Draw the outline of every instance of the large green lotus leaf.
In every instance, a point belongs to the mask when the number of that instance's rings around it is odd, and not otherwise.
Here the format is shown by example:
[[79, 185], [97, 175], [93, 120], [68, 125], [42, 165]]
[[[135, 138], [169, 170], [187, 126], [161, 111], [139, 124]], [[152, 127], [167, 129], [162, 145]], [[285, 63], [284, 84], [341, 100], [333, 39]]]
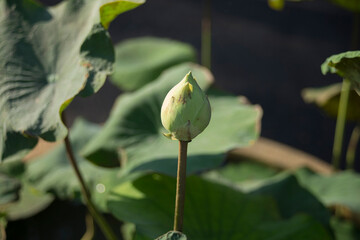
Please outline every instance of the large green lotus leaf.
[[194, 48], [187, 44], [173, 40], [151, 37], [143, 37], [141, 38], [130, 39], [116, 45], [115, 49], [116, 57], [116, 61], [114, 67], [114, 71], [111, 77], [111, 81], [123, 90], [135, 90], [156, 79], [165, 69], [178, 64], [186, 62], [192, 62], [196, 60], [196, 53]]
[[317, 197], [321, 202], [327, 206], [340, 205], [346, 206], [350, 209], [355, 212], [360, 213], [360, 193], [358, 190], [360, 187], [360, 175], [351, 171], [346, 171], [332, 174], [331, 176], [324, 176], [318, 175], [314, 173], [307, 169], [302, 169], [298, 171], [297, 170], [296, 175], [300, 183]]
[[[262, 224], [251, 233], [246, 239], [251, 240], [290, 240], [302, 240], [306, 239], [317, 240], [321, 239], [325, 240], [332, 240], [333, 238], [331, 233], [325, 229], [323, 225], [310, 216], [303, 214], [296, 215], [288, 220], [284, 220], [279, 222], [275, 222]], [[239, 238], [233, 238], [236, 239], [241, 239]]]
[[318, 200], [306, 189], [300, 185], [297, 179], [294, 175], [284, 172], [277, 174], [279, 171], [262, 164], [244, 161], [237, 164], [227, 164], [224, 168], [217, 169], [205, 174], [207, 178], [233, 186], [251, 194], [269, 196], [276, 200], [278, 204], [280, 213], [282, 217], [287, 219], [299, 213], [306, 213], [329, 228], [330, 226], [330, 214], [326, 207]]
[[[314, 103], [324, 111], [331, 117], [335, 117], [337, 116], [340, 97], [342, 85], [341, 83], [337, 83], [329, 86], [318, 88], [307, 88], [302, 91], [302, 96], [305, 102], [310, 103]], [[349, 99], [348, 103], [347, 120], [352, 121], [360, 122], [360, 98], [358, 94], [354, 91], [350, 91]]]
[[299, 213], [305, 213], [312, 216], [318, 221], [329, 228], [330, 228], [330, 214], [326, 207], [312, 194], [308, 190], [301, 186], [300, 186], [296, 177], [292, 175], [288, 175], [277, 180], [265, 185], [251, 192], [251, 194], [260, 195], [270, 196], [274, 198], [278, 204], [280, 213], [282, 217], [286, 218], [290, 218], [295, 215]]
[[[66, 154], [65, 145], [61, 144], [53, 150], [37, 159], [35, 159], [28, 165], [27, 178], [35, 187], [42, 191], [54, 193], [58, 197], [62, 199], [72, 199], [80, 196], [80, 186], [73, 169], [70, 164]], [[98, 167], [81, 157], [78, 153], [83, 146], [99, 131], [100, 127], [97, 125], [89, 123], [81, 119], [75, 121], [70, 133], [70, 139], [79, 168], [90, 191], [94, 195], [99, 194], [105, 196], [108, 190], [105, 188], [105, 184], [101, 180], [103, 176], [115, 177], [117, 169], [107, 169]], [[101, 201], [100, 196], [97, 196], [97, 200]]]
[[[116, 103], [109, 119], [102, 130], [86, 147], [83, 152], [87, 159], [97, 163], [101, 161], [116, 161], [121, 154], [123, 166], [122, 170], [124, 174], [136, 171], [152, 170], [168, 174], [175, 175], [177, 162], [178, 142], [170, 140], [162, 135], [167, 131], [161, 126], [160, 111], [163, 100], [168, 91], [185, 76], [190, 69], [203, 89], [207, 89], [210, 83], [211, 75], [205, 68], [196, 65], [182, 64], [166, 71], [155, 81], [134, 93], [121, 96]], [[212, 168], [221, 164], [227, 151], [235, 147], [247, 146], [257, 139], [259, 132], [259, 121], [262, 113], [259, 107], [242, 104], [239, 98], [228, 96], [208, 96], [212, 107], [212, 118], [209, 125], [205, 131], [193, 140], [189, 145], [188, 163], [187, 170], [191, 173], [206, 169]]]
[[[288, 221], [282, 221], [272, 198], [247, 195], [233, 188], [193, 176], [187, 178], [184, 220], [184, 232], [189, 239], [205, 240], [218, 239], [246, 239], [250, 240], [273, 239], [332, 239], [323, 226], [311, 217], [296, 216]], [[176, 179], [168, 176], [157, 174], [148, 174], [134, 181], [126, 182], [114, 188], [108, 200], [108, 208], [118, 219], [135, 223], [137, 232], [149, 237], [154, 238], [172, 228], [173, 218]]]
[[350, 51], [340, 54], [334, 55], [326, 59], [326, 61], [322, 64], [321, 69], [323, 74], [331, 73], [335, 73], [344, 78], [350, 80], [353, 84], [358, 94], [360, 95], [360, 51]]
[[47, 8], [32, 0], [0, 0], [0, 141], [0, 160], [13, 157], [18, 153], [20, 158], [30, 149], [35, 145], [38, 137], [52, 142], [66, 137], [67, 131], [60, 118], [61, 113], [77, 94], [87, 96], [97, 91], [103, 84], [107, 75], [111, 73], [114, 60], [114, 50], [108, 33], [100, 23], [100, 16], [99, 11], [101, 4], [110, 1], [90, 0], [85, 1], [71, 0], [65, 1], [55, 6]]

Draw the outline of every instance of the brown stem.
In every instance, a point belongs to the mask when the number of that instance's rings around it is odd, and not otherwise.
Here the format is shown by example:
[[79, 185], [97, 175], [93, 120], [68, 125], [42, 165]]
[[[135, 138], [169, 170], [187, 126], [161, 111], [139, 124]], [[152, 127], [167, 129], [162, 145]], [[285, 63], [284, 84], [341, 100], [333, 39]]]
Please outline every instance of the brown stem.
[[182, 232], [183, 224], [184, 210], [185, 196], [186, 174], [187, 147], [188, 143], [187, 141], [179, 141], [179, 149], [178, 162], [177, 177], [176, 198], [175, 204], [174, 225], [174, 231], [177, 231]]
[[[101, 214], [96, 208], [91, 199], [91, 196], [83, 177], [77, 164], [76, 158], [75, 158], [68, 134], [64, 140], [65, 145], [68, 158], [69, 161], [71, 165], [75, 172], [75, 174], [80, 184], [81, 192], [84, 199], [86, 205], [90, 213], [95, 220], [99, 226], [105, 237], [109, 240], [117, 240], [116, 236], [109, 225], [105, 219]], [[62, 120], [65, 126], [67, 126], [64, 111], [62, 114]]]

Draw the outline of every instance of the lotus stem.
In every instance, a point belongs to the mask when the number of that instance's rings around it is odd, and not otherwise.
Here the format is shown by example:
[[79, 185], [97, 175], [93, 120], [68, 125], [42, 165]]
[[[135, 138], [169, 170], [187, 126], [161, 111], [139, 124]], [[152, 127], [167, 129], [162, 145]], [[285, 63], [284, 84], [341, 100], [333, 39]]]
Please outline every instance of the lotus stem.
[[178, 162], [177, 177], [176, 198], [175, 204], [174, 225], [174, 231], [177, 231], [182, 232], [183, 226], [184, 211], [185, 197], [186, 175], [186, 171], [187, 151], [188, 141], [179, 141], [179, 149]]
[[[71, 165], [80, 184], [81, 192], [89, 212], [96, 222], [103, 233], [107, 240], [117, 240], [116, 236], [111, 228], [105, 219], [92, 202], [90, 193], [87, 187], [83, 177], [78, 166], [72, 147], [71, 142], [70, 144], [69, 133], [64, 140], [65, 145], [68, 158], [69, 161]], [[65, 126], [67, 126], [66, 122], [66, 118], [64, 112], [62, 114], [62, 120]]]
[[342, 149], [344, 134], [346, 119], [348, 103], [349, 95], [351, 86], [351, 82], [347, 79], [343, 79], [342, 87], [340, 99], [338, 111], [336, 124], [334, 141], [333, 150], [333, 157], [332, 162], [335, 169], [339, 169], [340, 165], [340, 161], [342, 152]]

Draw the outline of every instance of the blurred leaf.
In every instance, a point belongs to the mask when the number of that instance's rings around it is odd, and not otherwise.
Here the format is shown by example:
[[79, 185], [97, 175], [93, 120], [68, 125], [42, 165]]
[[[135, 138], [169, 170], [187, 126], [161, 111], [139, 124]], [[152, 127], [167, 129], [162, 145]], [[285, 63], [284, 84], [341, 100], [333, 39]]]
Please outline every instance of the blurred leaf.
[[[351, 81], [357, 92], [360, 96], [360, 51], [351, 51], [335, 55], [334, 55], [326, 59], [326, 61], [322, 64], [321, 69], [323, 74], [331, 73], [335, 73], [342, 77]], [[359, 6], [360, 8], [360, 3]]]
[[[66, 150], [63, 143], [51, 151], [37, 159], [34, 159], [28, 166], [27, 176], [30, 182], [37, 188], [42, 191], [55, 193], [53, 194], [62, 199], [69, 199], [78, 198], [80, 195], [80, 186], [73, 169], [70, 164], [66, 154]], [[95, 195], [99, 194], [105, 196], [109, 190], [105, 186], [102, 181], [102, 177], [116, 175], [117, 169], [107, 169], [98, 167], [81, 157], [78, 153], [80, 150], [100, 129], [98, 125], [92, 124], [81, 119], [76, 120], [70, 133], [70, 141], [72, 145], [79, 168], [90, 191]]]
[[153, 240], [153, 238], [147, 237], [138, 233], [136, 233], [134, 239], [130, 239], [133, 240]]
[[112, 1], [101, 6], [100, 11], [100, 18], [101, 22], [105, 29], [108, 29], [109, 26], [112, 21], [120, 14], [126, 12], [135, 8], [145, 3], [145, 0], [121, 0], [119, 1]]
[[13, 202], [18, 200], [19, 196], [19, 192], [21, 188], [21, 184], [20, 183], [17, 179], [9, 177], [7, 175], [0, 173], [0, 206], [6, 204]]
[[[244, 194], [239, 191], [227, 186], [205, 180], [195, 176], [187, 177], [187, 190], [185, 203], [184, 224], [184, 232], [189, 239], [205, 240], [218, 239], [236, 240], [244, 238], [248, 240], [276, 239], [281, 240], [296, 239], [317, 239], [331, 239], [329, 233], [316, 221], [309, 216], [303, 215], [296, 216], [288, 221], [281, 221], [275, 205], [271, 198], [260, 196], [252, 196]], [[135, 223], [137, 231], [147, 236], [154, 238], [172, 227], [176, 178], [158, 174], [150, 174], [136, 180], [124, 183], [115, 188], [109, 198], [108, 206], [112, 213], [119, 219]]]
[[9, 205], [7, 205], [3, 208], [0, 207], [0, 212], [5, 212], [8, 219], [13, 220], [24, 219], [32, 216], [40, 212], [49, 206], [52, 202], [54, 198], [49, 194], [43, 193], [45, 192], [40, 191], [29, 184], [25, 182], [23, 182], [21, 191], [19, 201], [13, 203]]
[[[119, 156], [118, 152], [122, 152], [122, 173], [126, 174], [136, 171], [142, 171], [151, 170], [173, 175], [176, 175], [178, 143], [170, 140], [163, 136], [166, 131], [162, 126], [160, 118], [160, 111], [163, 100], [168, 91], [186, 75], [191, 70], [202, 88], [206, 90], [211, 82], [212, 76], [206, 69], [196, 65], [182, 64], [166, 71], [154, 82], [134, 93], [121, 96], [117, 101], [109, 119], [102, 130], [86, 147], [83, 152], [86, 157], [94, 162], [99, 162], [103, 159], [118, 161]], [[212, 118], [207, 129], [189, 144], [188, 164], [187, 169], [189, 174], [203, 170], [213, 168], [221, 164], [227, 151], [236, 147], [247, 146], [256, 140], [259, 134], [259, 123], [262, 113], [260, 107], [242, 104], [238, 98], [227, 96], [209, 96], [210, 103], [212, 108]]]
[[300, 183], [317, 197], [321, 202], [327, 206], [330, 206], [338, 204], [345, 206], [355, 212], [360, 213], [360, 191], [357, 190], [360, 189], [360, 175], [351, 171], [346, 171], [335, 173], [330, 176], [324, 176], [318, 175], [314, 173], [307, 169], [302, 169], [298, 171], [297, 170], [296, 175]]
[[172, 231], [171, 231], [157, 238], [156, 240], [187, 240], [186, 236], [180, 232]]
[[338, 6], [350, 11], [355, 12], [360, 12], [360, 0], [329, 0], [329, 1]]
[[78, 93], [87, 96], [97, 91], [103, 84], [107, 75], [111, 73], [114, 60], [114, 51], [109, 35], [99, 22], [100, 20], [99, 9], [103, 1], [95, 0], [80, 1], [74, 0], [64, 1], [55, 6], [46, 8], [37, 2], [30, 0], [0, 0], [0, 63], [0, 161], [9, 158], [22, 158], [29, 150], [35, 146], [38, 136], [50, 142], [62, 139], [66, 136], [67, 131], [60, 118], [61, 113]]
[[360, 230], [352, 223], [348, 221], [339, 219], [335, 217], [332, 217], [331, 222], [331, 224], [335, 234], [335, 239], [342, 240], [356, 240], [360, 239]]
[[270, 196], [274, 198], [278, 204], [280, 213], [282, 217], [286, 218], [290, 218], [296, 214], [301, 213], [305, 213], [313, 217], [318, 221], [329, 228], [330, 228], [330, 214], [323, 204], [318, 201], [309, 191], [304, 188], [300, 186], [295, 176], [289, 175], [276, 180], [269, 183], [251, 192], [251, 194], [257, 195], [261, 195]]
[[228, 164], [222, 168], [211, 171], [218, 174], [216, 175], [207, 173], [204, 175], [217, 182], [222, 182], [231, 186], [234, 186], [253, 195], [263, 195], [271, 197], [276, 201], [279, 207], [279, 211], [282, 217], [287, 219], [299, 213], [306, 213], [330, 229], [330, 214], [326, 207], [321, 203], [306, 189], [299, 184], [297, 179], [294, 175], [284, 172], [277, 174], [279, 171], [263, 164], [247, 161], [243, 161], [237, 164]]
[[[306, 103], [314, 103], [324, 111], [331, 117], [336, 117], [337, 115], [339, 103], [342, 84], [341, 83], [337, 83], [332, 85], [324, 87], [318, 88], [307, 88], [302, 91], [302, 97]], [[352, 121], [360, 122], [360, 98], [358, 94], [354, 91], [350, 91], [349, 99], [348, 103], [347, 120]]]
[[252, 161], [242, 161], [239, 163], [230, 163], [222, 168], [214, 170], [219, 176], [228, 180], [235, 183], [244, 182], [249, 182], [249, 181], [265, 179], [276, 175], [280, 171], [270, 167], [263, 164]]
[[[26, 175], [26, 169], [25, 165], [22, 161], [16, 160], [18, 161], [7, 161], [1, 164], [0, 172], [0, 215], [3, 214], [7, 219], [14, 220], [25, 218], [29, 217], [36, 214], [44, 209], [51, 203], [53, 199], [51, 196], [44, 193], [36, 189], [27, 182], [24, 176]], [[11, 182], [4, 185], [4, 183], [1, 179], [4, 176], [11, 180]], [[9, 191], [3, 191], [4, 187]]]
[[24, 173], [26, 170], [25, 163], [19, 160], [11, 160], [13, 161], [8, 161], [1, 163], [0, 174], [5, 174], [12, 177], [21, 177]]
[[[246, 237], [247, 240], [291, 240], [321, 240], [333, 240], [333, 238], [329, 232], [318, 222], [311, 217], [304, 214], [299, 214], [301, 215], [296, 215], [290, 219], [277, 222], [272, 222], [261, 224], [256, 230], [251, 233], [251, 235]], [[234, 238], [235, 240], [240, 238]]]
[[115, 50], [116, 56], [116, 60], [114, 68], [114, 72], [111, 77], [112, 82], [122, 89], [125, 90], [135, 90], [154, 80], [166, 69], [172, 66], [182, 63], [195, 61], [196, 57], [195, 49], [189, 45], [184, 43], [172, 40], [152, 37], [144, 37], [140, 38], [130, 39], [116, 45]]

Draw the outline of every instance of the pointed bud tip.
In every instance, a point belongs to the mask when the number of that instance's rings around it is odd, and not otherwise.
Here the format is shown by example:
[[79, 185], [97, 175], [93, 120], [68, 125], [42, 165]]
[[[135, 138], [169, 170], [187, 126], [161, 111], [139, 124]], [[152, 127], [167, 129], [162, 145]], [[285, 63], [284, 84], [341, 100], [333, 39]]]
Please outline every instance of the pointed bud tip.
[[185, 90], [187, 94], [191, 94], [193, 91], [193, 85], [191, 83], [187, 82], [184, 87], [184, 91]]

